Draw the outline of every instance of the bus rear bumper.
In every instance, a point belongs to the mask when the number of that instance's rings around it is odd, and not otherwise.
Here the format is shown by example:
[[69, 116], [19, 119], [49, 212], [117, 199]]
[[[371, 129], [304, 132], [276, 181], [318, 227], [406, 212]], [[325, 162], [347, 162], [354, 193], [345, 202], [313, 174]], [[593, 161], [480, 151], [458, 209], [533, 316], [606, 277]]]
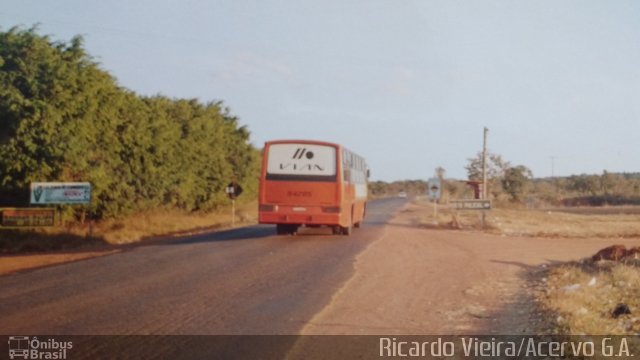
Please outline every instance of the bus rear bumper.
[[289, 213], [259, 212], [259, 223], [264, 224], [288, 224], [311, 225], [323, 225], [334, 226], [340, 224], [340, 218], [339, 214], [311, 214]]

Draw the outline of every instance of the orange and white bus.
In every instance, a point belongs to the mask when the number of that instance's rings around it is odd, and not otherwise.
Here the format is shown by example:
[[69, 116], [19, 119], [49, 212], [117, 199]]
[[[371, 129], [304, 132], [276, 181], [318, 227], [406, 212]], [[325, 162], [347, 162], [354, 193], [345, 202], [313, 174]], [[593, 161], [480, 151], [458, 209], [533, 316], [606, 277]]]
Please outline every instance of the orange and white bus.
[[278, 234], [295, 234], [300, 226], [314, 227], [325, 226], [331, 227], [334, 234], [351, 234], [353, 227], [360, 227], [366, 213], [368, 168], [364, 159], [340, 145], [328, 142], [301, 140], [280, 140], [266, 142], [264, 147], [259, 196], [259, 222], [263, 224], [276, 224]]

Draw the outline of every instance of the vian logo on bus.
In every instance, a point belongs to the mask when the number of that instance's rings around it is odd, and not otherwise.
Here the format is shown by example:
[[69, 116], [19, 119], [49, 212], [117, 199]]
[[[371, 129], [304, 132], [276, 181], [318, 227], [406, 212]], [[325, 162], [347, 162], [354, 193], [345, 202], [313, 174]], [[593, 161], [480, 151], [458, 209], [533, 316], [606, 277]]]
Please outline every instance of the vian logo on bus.
[[324, 168], [317, 164], [301, 164], [303, 165], [292, 163], [281, 163], [280, 166], [280, 170], [291, 169], [289, 170], [306, 171], [313, 171], [315, 170], [320, 171], [324, 171]]
[[308, 150], [305, 148], [298, 148], [294, 154], [292, 158], [295, 159], [302, 159], [303, 156], [307, 156], [305, 157], [310, 160], [313, 159], [314, 155], [314, 153], [310, 151], [306, 151]]
[[[315, 171], [319, 171], [321, 172], [325, 170], [324, 166], [317, 164], [311, 163], [307, 163], [301, 164], [291, 162], [293, 163], [280, 163], [280, 170], [285, 170], [287, 169], [297, 171], [306, 171], [310, 172]], [[298, 148], [293, 155], [291, 159], [301, 160], [305, 157], [310, 160], [314, 158], [314, 153], [311, 151], [309, 151], [305, 148]]]

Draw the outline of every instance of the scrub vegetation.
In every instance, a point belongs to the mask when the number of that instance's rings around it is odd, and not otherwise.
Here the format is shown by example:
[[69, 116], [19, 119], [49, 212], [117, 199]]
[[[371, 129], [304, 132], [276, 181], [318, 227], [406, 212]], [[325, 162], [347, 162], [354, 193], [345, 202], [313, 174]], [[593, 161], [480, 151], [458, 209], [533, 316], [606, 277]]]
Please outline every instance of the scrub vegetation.
[[638, 314], [640, 307], [640, 260], [630, 258], [623, 261], [592, 260], [586, 259], [553, 267], [546, 272], [541, 280], [542, 288], [538, 296], [539, 306], [547, 315], [548, 320], [547, 329], [542, 329], [545, 333], [606, 335], [640, 334], [640, 318]]

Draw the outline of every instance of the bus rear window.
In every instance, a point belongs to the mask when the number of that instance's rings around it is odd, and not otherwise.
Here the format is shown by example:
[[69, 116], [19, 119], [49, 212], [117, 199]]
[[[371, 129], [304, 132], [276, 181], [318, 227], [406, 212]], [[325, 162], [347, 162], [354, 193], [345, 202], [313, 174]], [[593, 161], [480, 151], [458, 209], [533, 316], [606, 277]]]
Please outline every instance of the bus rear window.
[[336, 181], [336, 148], [329, 146], [306, 144], [274, 144], [270, 146], [268, 150], [267, 167], [267, 180], [291, 180], [332, 181]]

